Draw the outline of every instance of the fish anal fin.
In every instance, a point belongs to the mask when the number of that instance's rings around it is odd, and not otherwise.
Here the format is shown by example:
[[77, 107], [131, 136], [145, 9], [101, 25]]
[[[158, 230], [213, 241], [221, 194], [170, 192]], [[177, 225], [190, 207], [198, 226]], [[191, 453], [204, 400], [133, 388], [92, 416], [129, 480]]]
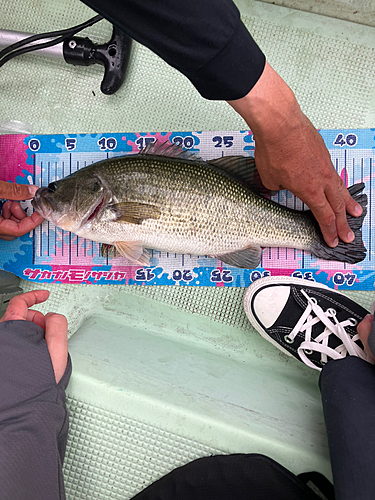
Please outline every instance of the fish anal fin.
[[159, 219], [161, 215], [160, 209], [155, 205], [137, 202], [123, 202], [111, 205], [111, 210], [115, 213], [116, 217], [116, 222], [121, 222], [135, 224], [141, 224], [144, 220], [149, 219]]
[[142, 242], [137, 241], [127, 242], [122, 241], [118, 241], [113, 244], [119, 254], [135, 263], [146, 266], [150, 266], [149, 257], [149, 253], [145, 250], [143, 248]]
[[252, 269], [256, 268], [259, 264], [261, 259], [262, 251], [261, 247], [257, 246], [253, 246], [255, 247], [250, 247], [240, 250], [233, 252], [220, 255], [215, 255], [215, 257], [219, 259], [223, 262], [231, 266], [241, 268]]

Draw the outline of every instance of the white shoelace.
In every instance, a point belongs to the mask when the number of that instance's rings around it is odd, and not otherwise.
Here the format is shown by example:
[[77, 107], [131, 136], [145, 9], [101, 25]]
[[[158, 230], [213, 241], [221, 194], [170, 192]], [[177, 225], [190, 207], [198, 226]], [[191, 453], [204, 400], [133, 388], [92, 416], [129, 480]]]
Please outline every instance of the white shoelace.
[[[284, 339], [291, 344], [299, 333], [305, 333], [305, 339], [298, 349], [298, 353], [302, 361], [308, 366], [320, 371], [321, 369], [309, 360], [306, 353], [311, 354], [313, 351], [321, 353], [321, 362], [326, 363], [329, 358], [336, 359], [345, 358], [347, 354], [359, 357], [368, 362], [373, 363], [364, 351], [354, 342], [360, 339], [357, 333], [352, 337], [345, 331], [345, 327], [351, 326], [355, 327], [357, 322], [353, 317], [341, 322], [336, 318], [336, 311], [332, 308], [325, 311], [320, 307], [314, 297], [309, 297], [305, 290], [300, 290], [308, 302], [306, 309], [293, 329]], [[314, 339], [311, 338], [313, 326], [321, 321], [325, 326], [324, 331]], [[330, 335], [336, 335], [343, 343], [334, 349], [328, 346], [328, 343]], [[311, 313], [315, 313], [315, 318]]]

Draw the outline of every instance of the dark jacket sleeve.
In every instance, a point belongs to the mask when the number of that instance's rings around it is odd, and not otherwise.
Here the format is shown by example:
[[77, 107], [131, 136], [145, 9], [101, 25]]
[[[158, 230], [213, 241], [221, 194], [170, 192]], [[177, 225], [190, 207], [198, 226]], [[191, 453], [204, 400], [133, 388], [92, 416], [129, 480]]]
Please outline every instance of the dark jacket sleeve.
[[165, 0], [82, 0], [89, 6], [140, 43], [146, 46], [179, 71], [185, 74], [204, 98], [219, 100], [234, 100], [245, 96], [257, 82], [263, 71], [265, 63], [265, 57], [242, 22], [237, 8], [231, 0], [187, 0], [183, 1]]
[[58, 500], [65, 499], [62, 470], [68, 431], [68, 416], [65, 404], [65, 392], [71, 373], [71, 362], [69, 356], [67, 368], [60, 382], [56, 385], [52, 364], [44, 337], [44, 331], [33, 323], [26, 321], [8, 321], [0, 324], [0, 500]]

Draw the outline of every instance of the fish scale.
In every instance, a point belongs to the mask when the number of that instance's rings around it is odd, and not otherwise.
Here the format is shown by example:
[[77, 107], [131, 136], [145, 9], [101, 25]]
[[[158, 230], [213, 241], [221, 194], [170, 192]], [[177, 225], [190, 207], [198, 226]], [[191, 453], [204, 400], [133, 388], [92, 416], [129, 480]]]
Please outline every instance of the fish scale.
[[[108, 159], [83, 168], [67, 178], [54, 183], [53, 190], [44, 187], [36, 196], [34, 206], [44, 216], [63, 229], [69, 230], [84, 238], [115, 246], [120, 253], [136, 262], [147, 263], [145, 248], [181, 253], [216, 256], [225, 262], [242, 267], [256, 267], [259, 263], [262, 247], [288, 247], [308, 250], [319, 257], [356, 263], [364, 258], [365, 252], [360, 232], [367, 201], [366, 195], [360, 194], [360, 186], [353, 187], [356, 196], [364, 209], [363, 217], [348, 220], [356, 234], [356, 240], [351, 244], [340, 243], [337, 249], [331, 249], [325, 244], [318, 225], [310, 211], [297, 211], [282, 206], [260, 195], [246, 183], [225, 170], [230, 160], [224, 157], [211, 164], [189, 154], [186, 158], [179, 148], [168, 148], [168, 155], [162, 145], [156, 143], [139, 154]], [[243, 166], [252, 159], [238, 156], [239, 165]]]
[[[135, 201], [154, 204], [161, 209], [161, 219], [147, 219], [137, 229], [132, 226], [116, 228], [117, 222], [109, 222], [104, 232], [121, 237], [121, 231], [132, 232], [132, 239], [144, 241], [150, 248], [198, 254], [217, 254], [231, 252], [235, 248], [243, 248], [254, 243], [263, 246], [277, 246], [281, 244], [298, 248], [308, 245], [312, 239], [311, 234], [312, 224], [309, 219], [302, 219], [300, 213], [295, 213], [255, 194], [228, 176], [210, 167], [192, 162], [151, 157], [146, 160], [118, 160], [114, 169], [110, 161], [108, 165], [98, 165], [98, 173], [103, 177], [116, 175], [116, 181], [113, 185], [113, 194], [116, 199], [123, 201]], [[98, 234], [104, 230], [99, 219], [91, 227], [88, 233], [79, 235], [90, 238], [92, 233]]]

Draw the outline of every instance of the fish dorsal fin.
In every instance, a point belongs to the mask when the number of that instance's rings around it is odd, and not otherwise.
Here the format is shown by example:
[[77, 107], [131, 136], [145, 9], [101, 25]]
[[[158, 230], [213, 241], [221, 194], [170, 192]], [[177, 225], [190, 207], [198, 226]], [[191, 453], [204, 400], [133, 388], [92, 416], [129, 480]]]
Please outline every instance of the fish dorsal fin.
[[122, 203], [113, 204], [109, 207], [116, 216], [116, 222], [121, 222], [135, 224], [141, 224], [144, 220], [149, 219], [159, 219], [161, 214], [160, 209], [154, 205], [137, 202], [120, 202]]
[[138, 153], [143, 155], [166, 156], [164, 157], [176, 158], [195, 161], [202, 162], [203, 160], [192, 152], [186, 151], [181, 147], [176, 144], [171, 144], [167, 139], [164, 143], [159, 140], [154, 141], [156, 142], [150, 142]]
[[159, 139], [154, 142], [149, 142], [138, 154], [145, 155], [161, 156], [193, 161], [200, 163], [205, 163], [224, 171], [246, 184], [263, 196], [271, 196], [277, 192], [271, 191], [264, 186], [260, 178], [258, 170], [256, 168], [254, 157], [236, 156], [226, 156], [211, 160], [205, 161], [190, 151], [186, 151], [181, 147], [175, 144], [171, 144], [168, 140], [162, 143]]
[[238, 178], [247, 183], [252, 184], [256, 170], [255, 160], [253, 157], [237, 156], [225, 156], [210, 160], [206, 162]]
[[232, 176], [246, 184], [253, 189], [254, 189], [260, 194], [264, 196], [269, 196], [275, 194], [275, 191], [271, 191], [264, 186], [262, 182], [253, 157], [237, 156], [226, 156], [207, 161], [207, 163], [226, 172]]

